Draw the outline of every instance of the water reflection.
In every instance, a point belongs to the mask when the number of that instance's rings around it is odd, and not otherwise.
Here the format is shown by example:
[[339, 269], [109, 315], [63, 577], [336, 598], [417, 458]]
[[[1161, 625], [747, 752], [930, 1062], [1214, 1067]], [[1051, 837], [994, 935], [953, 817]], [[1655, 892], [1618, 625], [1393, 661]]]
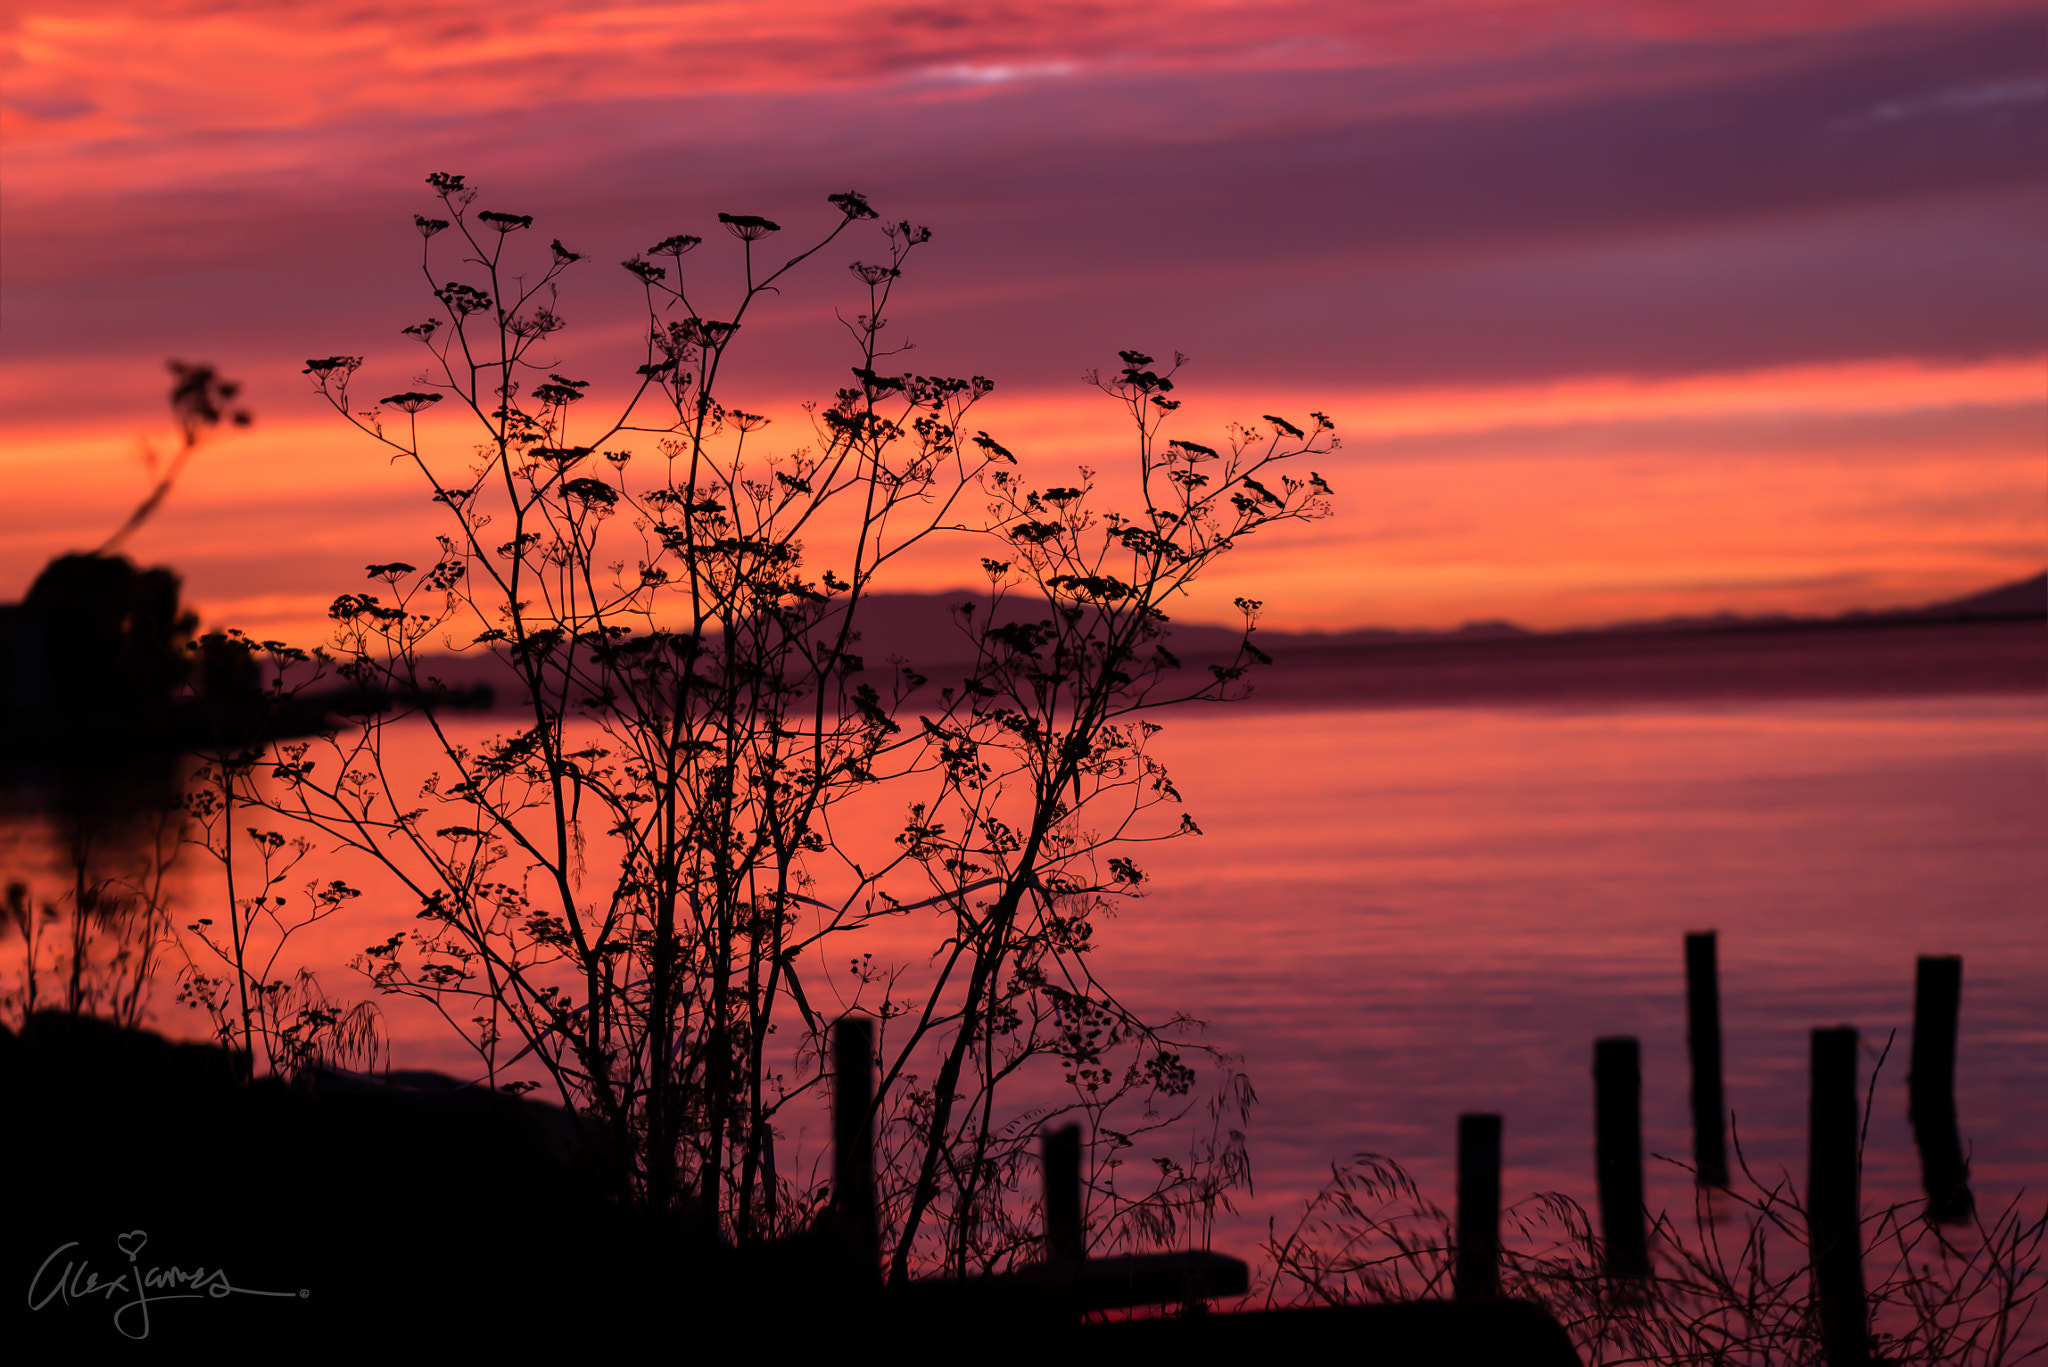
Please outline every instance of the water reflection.
[[[1878, 702], [1755, 700], [1723, 703], [1367, 710], [1278, 708], [1172, 719], [1160, 745], [1206, 836], [1154, 862], [1152, 892], [1106, 927], [1096, 964], [1145, 1012], [1189, 1011], [1209, 1021], [1208, 1040], [1244, 1058], [1264, 1101], [1250, 1138], [1261, 1198], [1242, 1213], [1244, 1237], [1321, 1186], [1331, 1162], [1364, 1148], [1394, 1154], [1435, 1190], [1449, 1189], [1448, 1123], [1463, 1110], [1507, 1113], [1506, 1195], [1556, 1189], [1592, 1199], [1587, 1051], [1596, 1036], [1627, 1033], [1644, 1041], [1644, 1137], [1651, 1152], [1688, 1153], [1682, 935], [1705, 925], [1721, 929], [1731, 1104], [1745, 1157], [1767, 1169], [1802, 1165], [1807, 1030], [1852, 1020], [1875, 1051], [1899, 1027], [1873, 1112], [1867, 1182], [1873, 1194], [1903, 1198], [1919, 1187], [1902, 1068], [1916, 955], [1959, 952], [1971, 963], [1956, 1084], [1973, 1169], [1994, 1197], [2048, 1175], [2048, 1111], [2037, 1082], [2044, 950], [2038, 921], [2048, 803], [2048, 722], [2037, 694]], [[175, 892], [182, 922], [247, 899], [196, 846], [176, 854], [194, 773], [163, 753], [121, 756], [89, 722], [35, 731], [9, 720], [16, 745], [5, 782], [10, 953], [35, 945], [40, 1003], [146, 1016], [148, 976], [164, 971], [165, 906]], [[318, 872], [363, 886], [362, 902], [294, 938], [274, 982], [303, 964], [343, 998], [369, 995], [347, 966], [368, 945], [414, 922], [418, 903], [322, 851]], [[387, 1000], [383, 1018], [398, 1062], [474, 1076], [474, 1059], [429, 1010]], [[245, 649], [221, 644], [200, 674], [217, 749], [259, 678]], [[385, 733], [399, 791], [422, 780], [440, 752], [430, 733], [397, 725]], [[877, 924], [863, 948], [885, 963], [914, 961], [930, 930], [907, 919]], [[846, 812], [849, 847], [888, 843], [901, 811]], [[792, 1110], [792, 1169], [826, 1152], [827, 1124]], [[152, 1024], [190, 1038], [218, 1028], [160, 995]], [[1652, 1164], [1652, 1205], [1689, 1206], [1690, 1184]], [[476, 718], [450, 730], [463, 743], [504, 730], [504, 719]]]
[[6, 933], [18, 942], [21, 978], [6, 992], [7, 1015], [24, 1015], [43, 1007], [107, 1017], [123, 1024], [141, 1024], [153, 1003], [150, 991], [169, 941], [167, 884], [182, 847], [184, 824], [176, 757], [161, 754], [26, 770], [17, 768], [0, 780], [0, 818], [7, 825]]
[[179, 698], [196, 618], [180, 608], [178, 579], [166, 569], [141, 569], [120, 555], [68, 555], [47, 565], [22, 604], [0, 608], [0, 657], [6, 664], [4, 719], [0, 719], [0, 813], [9, 835], [5, 913], [7, 934], [18, 941], [22, 968], [6, 1002], [11, 1016], [49, 1007], [135, 1024], [143, 1020], [168, 938], [166, 884], [184, 835]]
[[[1466, 1109], [1507, 1113], [1506, 1198], [1559, 1189], [1592, 1203], [1589, 1049], [1595, 1036], [1632, 1033], [1643, 1040], [1645, 1145], [1650, 1153], [1690, 1153], [1682, 936], [1702, 926], [1720, 927], [1729, 1094], [1744, 1155], [1763, 1172], [1804, 1168], [1807, 1030], [1853, 1021], [1875, 1052], [1899, 1029], [1873, 1108], [1867, 1185], [1873, 1197], [1906, 1199], [1920, 1187], [1903, 1067], [1917, 954], [1959, 952], [1970, 965], [1957, 1075], [1958, 1107], [1973, 1166], [1995, 1200], [2048, 1174], [2048, 1098], [2038, 1089], [2039, 983], [2048, 966], [2037, 910], [2048, 859], [2037, 834], [2048, 814], [2048, 717], [2035, 697], [1579, 710], [1265, 711], [1176, 720], [1160, 737], [1177, 782], [1209, 835], [1154, 861], [1154, 891], [1106, 926], [1097, 972], [1127, 983], [1138, 1007], [1200, 1015], [1209, 1041], [1242, 1056], [1262, 1098], [1250, 1136], [1260, 1199], [1240, 1213], [1243, 1239], [1320, 1187], [1332, 1162], [1365, 1148], [1393, 1154], [1436, 1191], [1450, 1189], [1449, 1121]], [[348, 914], [306, 929], [290, 950], [337, 993], [364, 993], [347, 964], [418, 909], [368, 867], [321, 854], [320, 869], [366, 890]], [[398, 1063], [474, 1076], [475, 1058], [428, 1009], [387, 999], [382, 1016]], [[913, 961], [929, 930], [907, 918], [878, 924], [862, 947], [881, 961]], [[400, 787], [424, 775], [438, 746], [424, 727], [386, 733]], [[174, 882], [186, 906], [222, 903], [219, 866], [188, 857]], [[791, 1167], [825, 1156], [829, 1124], [792, 1111]], [[1652, 1160], [1652, 1206], [1691, 1207], [1690, 1181]], [[896, 812], [877, 811], [845, 839], [886, 839]], [[201, 1035], [203, 1019], [162, 1007], [158, 1026]], [[479, 742], [503, 722], [477, 717], [453, 733]]]
[[[310, 847], [284, 833], [251, 826], [253, 783], [269, 741], [325, 729], [385, 705], [360, 689], [320, 689], [318, 670], [296, 653], [231, 632], [195, 637], [196, 617], [179, 605], [180, 582], [168, 568], [141, 569], [124, 556], [96, 553], [59, 556], [42, 571], [22, 603], [1, 606], [0, 825], [6, 882], [4, 921], [15, 976], [0, 993], [0, 1014], [18, 1024], [40, 1009], [95, 1016], [131, 1027], [152, 1019], [159, 976], [175, 975], [177, 1005], [199, 1008], [214, 1037], [266, 1068], [292, 1067], [325, 1048], [360, 1062], [376, 1052], [373, 1008], [331, 1002], [310, 970], [282, 963], [274, 952], [288, 936], [280, 891]], [[215, 865], [224, 886], [172, 923], [172, 885], [196, 863]], [[309, 898], [313, 920], [333, 912], [352, 895], [333, 883]], [[279, 670], [295, 658], [307, 669], [291, 688]]]

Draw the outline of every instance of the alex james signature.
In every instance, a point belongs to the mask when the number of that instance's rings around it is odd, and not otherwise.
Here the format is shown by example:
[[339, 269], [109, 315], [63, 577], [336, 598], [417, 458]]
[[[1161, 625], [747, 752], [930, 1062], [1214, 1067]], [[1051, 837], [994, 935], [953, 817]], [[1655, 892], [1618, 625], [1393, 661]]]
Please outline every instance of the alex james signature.
[[128, 1297], [114, 1309], [114, 1327], [127, 1338], [144, 1339], [150, 1335], [150, 1305], [173, 1300], [222, 1299], [236, 1295], [305, 1299], [310, 1291], [266, 1291], [232, 1285], [224, 1269], [161, 1267], [142, 1268], [137, 1260], [149, 1237], [146, 1231], [137, 1229], [118, 1236], [116, 1243], [129, 1260], [130, 1270], [105, 1281], [86, 1259], [72, 1258], [52, 1277], [52, 1266], [68, 1250], [79, 1248], [78, 1240], [62, 1244], [45, 1259], [28, 1289], [30, 1311], [40, 1311], [57, 1301], [65, 1305], [97, 1299], [112, 1304], [119, 1295]]

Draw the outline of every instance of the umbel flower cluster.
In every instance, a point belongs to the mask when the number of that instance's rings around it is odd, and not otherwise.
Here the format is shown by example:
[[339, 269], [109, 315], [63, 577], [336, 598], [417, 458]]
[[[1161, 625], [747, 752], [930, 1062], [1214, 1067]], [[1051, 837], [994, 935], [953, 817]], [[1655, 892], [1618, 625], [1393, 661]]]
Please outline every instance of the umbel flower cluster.
[[[885, 320], [928, 228], [883, 220], [859, 193], [838, 193], [809, 246], [781, 255], [782, 226], [758, 215], [718, 214], [731, 262], [721, 293], [696, 278], [702, 237], [673, 234], [623, 262], [644, 303], [644, 341], [611, 386], [561, 371], [560, 284], [587, 260], [520, 214], [482, 209], [462, 176], [433, 176], [436, 210], [415, 218], [432, 316], [405, 328], [426, 362], [409, 386], [363, 403], [361, 356], [312, 359], [305, 373], [338, 414], [413, 468], [447, 524], [429, 564], [371, 564], [372, 587], [334, 600], [335, 642], [313, 661], [392, 704], [327, 739], [275, 748], [252, 795], [374, 862], [415, 911], [362, 957], [380, 990], [429, 1002], [468, 1043], [494, 1086], [543, 1089], [608, 1132], [621, 1196], [749, 1241], [807, 1226], [832, 1197], [785, 1153], [792, 1115], [817, 1104], [828, 1032], [848, 1014], [874, 1021], [880, 1205], [888, 1275], [1007, 1266], [1036, 1239], [1018, 1177], [1040, 1123], [1069, 1114], [1089, 1133], [1091, 1226], [1100, 1244], [1179, 1238], [1245, 1176], [1242, 1141], [1223, 1106], [1204, 1136], [1185, 1138], [1209, 1052], [1187, 1040], [1187, 1020], [1143, 1021], [1090, 971], [1104, 909], [1145, 889], [1137, 846], [1197, 832], [1150, 744], [1163, 704], [1241, 695], [1257, 662], [1251, 599], [1236, 650], [1184, 661], [1168, 648], [1168, 603], [1245, 535], [1328, 512], [1330, 488], [1304, 461], [1337, 446], [1325, 415], [1232, 428], [1214, 445], [1169, 436], [1178, 367], [1133, 350], [1089, 381], [1126, 414], [1135, 449], [1123, 509], [1107, 508], [1092, 471], [1052, 485], [972, 419], [991, 381], [898, 371]], [[850, 267], [849, 376], [792, 445], [728, 391], [733, 348], [802, 266], [842, 240], [869, 243]], [[952, 546], [987, 579], [918, 661], [865, 656], [862, 627], [904, 556]], [[489, 665], [516, 713], [488, 737], [445, 710], [438, 675], [450, 653]], [[900, 963], [877, 962], [863, 929], [909, 926], [925, 947]], [[398, 749], [426, 735], [434, 772], [400, 781]]]

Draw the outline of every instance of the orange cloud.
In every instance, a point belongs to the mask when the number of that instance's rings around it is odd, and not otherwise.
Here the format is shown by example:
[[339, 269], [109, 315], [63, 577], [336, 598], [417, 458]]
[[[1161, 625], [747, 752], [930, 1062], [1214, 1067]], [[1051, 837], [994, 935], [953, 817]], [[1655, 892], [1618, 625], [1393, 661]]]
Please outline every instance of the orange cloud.
[[[1721, 609], [1814, 612], [1934, 599], [2033, 572], [2048, 558], [2048, 507], [2039, 496], [2048, 356], [1940, 367], [1907, 360], [1801, 367], [1655, 381], [1591, 377], [1552, 384], [1319, 394], [1348, 444], [1318, 467], [1339, 488], [1338, 516], [1324, 523], [1272, 529], [1223, 561], [1179, 615], [1228, 621], [1236, 595], [1264, 599], [1273, 627], [1450, 626], [1472, 618], [1510, 617], [1538, 627]], [[357, 586], [364, 562], [416, 555], [442, 525], [415, 475], [336, 420], [279, 421], [207, 449], [133, 553], [179, 566], [209, 620], [296, 639], [319, 639], [326, 601]], [[144, 488], [132, 432], [14, 432], [5, 466], [16, 513], [0, 540], [0, 571], [16, 594], [48, 555], [98, 543]], [[1129, 494], [1130, 438], [1117, 405], [1082, 388], [1062, 393], [1000, 394], [974, 417], [1025, 459], [1028, 477], [1064, 483], [1078, 464], [1094, 468], [1105, 505]], [[1275, 412], [1304, 419], [1309, 396], [1193, 393], [1175, 432], [1212, 439], [1225, 420]], [[905, 561], [891, 588], [938, 590], [976, 581], [983, 547], [954, 540]], [[781, 446], [800, 445], [809, 429], [793, 398], [765, 404]], [[434, 434], [443, 451], [461, 452], [468, 437], [451, 421]], [[821, 534], [813, 558], [827, 564], [830, 542]]]
[[[1277, 393], [1270, 387], [1233, 394], [1205, 385], [1190, 395], [1190, 414], [1204, 414], [1219, 422], [1254, 413], [1263, 405], [1279, 404], [1299, 418], [1311, 406], [1343, 415], [1342, 430], [1353, 437], [1382, 438], [1610, 423], [1791, 414], [1818, 415], [1877, 415], [1981, 405], [2039, 405], [2048, 401], [2048, 356], [2021, 356], [1952, 364], [1904, 358], [1803, 365], [1674, 377], [1578, 376], [1543, 383], [1325, 390]], [[1047, 439], [1071, 440], [1098, 425], [1087, 422], [1087, 402], [1043, 393], [1007, 405], [1006, 421]]]

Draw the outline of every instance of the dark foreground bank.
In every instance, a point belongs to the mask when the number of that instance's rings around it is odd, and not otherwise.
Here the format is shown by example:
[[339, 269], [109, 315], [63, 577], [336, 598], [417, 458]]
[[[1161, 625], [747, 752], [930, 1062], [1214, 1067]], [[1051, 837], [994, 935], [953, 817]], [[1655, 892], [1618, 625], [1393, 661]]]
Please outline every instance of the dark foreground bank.
[[828, 1239], [801, 1237], [756, 1250], [735, 1250], [621, 1207], [605, 1189], [602, 1138], [562, 1109], [403, 1072], [373, 1082], [339, 1073], [247, 1081], [230, 1054], [76, 1016], [42, 1012], [16, 1033], [0, 1030], [0, 1085], [10, 1104], [0, 1154], [10, 1187], [4, 1261], [9, 1358], [24, 1361], [160, 1351], [261, 1352], [319, 1361], [425, 1351], [466, 1360], [554, 1353], [661, 1353], [678, 1359], [724, 1348], [859, 1361], [882, 1357], [1126, 1362], [1169, 1356], [1212, 1360], [1336, 1349], [1349, 1361], [1389, 1364], [1576, 1363], [1569, 1340], [1542, 1312], [1521, 1304], [1380, 1306], [1087, 1325], [1045, 1277], [913, 1287], [886, 1295]]

